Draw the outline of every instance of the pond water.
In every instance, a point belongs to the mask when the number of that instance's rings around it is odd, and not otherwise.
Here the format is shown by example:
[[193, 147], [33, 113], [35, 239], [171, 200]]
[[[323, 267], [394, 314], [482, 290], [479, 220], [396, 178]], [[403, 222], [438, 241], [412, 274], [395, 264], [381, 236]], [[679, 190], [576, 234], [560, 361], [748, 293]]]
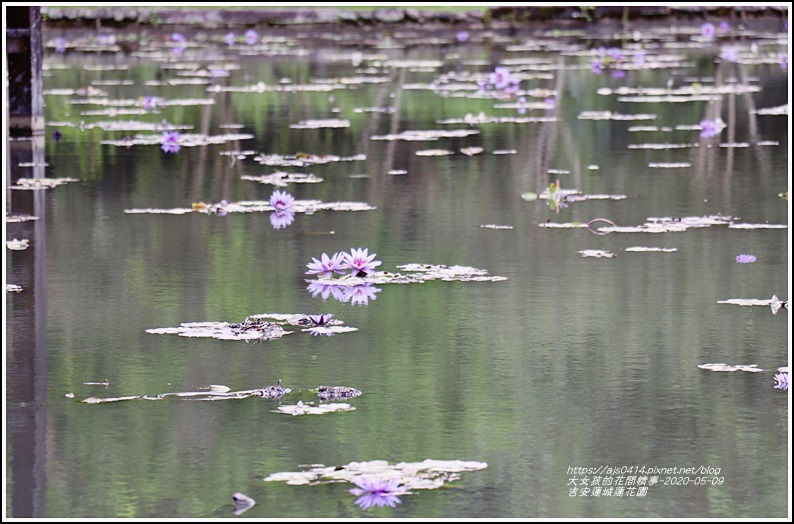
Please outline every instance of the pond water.
[[[7, 239], [29, 239], [28, 249], [6, 251], [7, 283], [23, 287], [6, 295], [7, 514], [12, 517], [83, 518], [395, 518], [786, 517], [788, 509], [788, 393], [775, 388], [774, 376], [788, 363], [789, 309], [717, 303], [731, 299], [788, 300], [789, 288], [789, 175], [787, 35], [782, 22], [746, 23], [702, 37], [700, 22], [601, 32], [547, 30], [337, 33], [330, 30], [259, 31], [252, 46], [238, 29], [230, 46], [225, 31], [183, 31], [184, 42], [167, 30], [45, 31], [46, 135], [33, 141], [35, 165], [12, 165], [13, 176], [79, 179], [46, 190], [7, 190], [9, 214], [34, 214], [38, 220], [7, 224]], [[426, 459], [483, 463], [474, 470], [434, 475], [441, 488], [399, 492], [399, 503], [361, 509], [348, 481], [299, 485], [263, 480], [273, 474], [370, 461], [419, 463]], [[332, 287], [315, 288], [307, 263], [361, 247], [383, 263], [375, 270], [405, 274], [404, 264], [468, 266], [505, 279], [374, 284], [351, 297]], [[148, 332], [198, 322], [240, 323], [257, 314], [328, 314], [356, 330], [318, 337], [287, 324], [288, 336], [257, 342]], [[269, 211], [234, 212], [234, 203], [267, 202], [277, 189], [300, 201], [364, 203], [375, 209], [296, 212], [291, 223], [275, 228]], [[355, 409], [295, 417], [277, 408], [322, 405], [315, 390], [320, 386], [354, 387], [362, 395], [336, 400]], [[292, 390], [279, 399], [157, 395], [208, 390], [214, 384], [242, 392], [276, 384]], [[281, 172], [319, 177], [322, 181], [278, 186], [247, 179]], [[691, 217], [719, 217], [723, 223], [652, 233], [648, 224], [682, 225]], [[719, 372], [697, 367], [709, 363], [757, 365], [761, 372]], [[194, 203], [214, 205], [226, 200], [228, 214], [191, 211]], [[499, 66], [517, 81], [518, 93], [492, 75]], [[178, 131], [174, 154], [160, 147], [166, 130]], [[237, 492], [257, 502], [242, 514], [232, 501]], [[408, 131], [437, 131], [414, 140], [384, 138]], [[184, 214], [130, 212], [180, 208]], [[754, 255], [753, 263], [737, 263], [740, 254]], [[88, 397], [118, 401], [91, 404]]]

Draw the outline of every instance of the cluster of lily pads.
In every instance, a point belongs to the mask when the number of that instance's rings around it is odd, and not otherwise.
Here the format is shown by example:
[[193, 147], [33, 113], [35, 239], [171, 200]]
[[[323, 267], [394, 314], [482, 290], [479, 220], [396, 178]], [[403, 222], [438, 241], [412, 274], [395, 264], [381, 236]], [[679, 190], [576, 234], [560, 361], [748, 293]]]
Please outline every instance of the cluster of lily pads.
[[246, 317], [243, 321], [238, 323], [218, 322], [195, 322], [183, 323], [177, 328], [159, 328], [147, 329], [146, 333], [159, 334], [175, 334], [186, 337], [204, 337], [225, 340], [243, 340], [247, 342], [261, 342], [275, 340], [294, 332], [286, 330], [289, 325], [298, 327], [314, 336], [331, 336], [337, 333], [357, 331], [356, 327], [346, 326], [331, 313], [323, 314], [259, 314]]
[[[192, 400], [201, 400], [208, 401], [242, 399], [252, 397], [279, 400], [286, 395], [293, 392], [293, 388], [282, 387], [280, 378], [275, 385], [252, 389], [234, 391], [226, 385], [214, 385], [195, 391], [168, 392], [155, 395], [131, 395], [120, 397], [88, 397], [80, 402], [90, 404], [97, 404], [130, 400], [161, 400], [169, 397], [188, 398]], [[363, 393], [358, 389], [347, 386], [321, 386], [307, 390], [316, 394], [321, 404], [317, 405], [313, 402], [304, 403], [300, 400], [294, 405], [279, 405], [276, 412], [287, 413], [294, 415], [317, 414], [335, 411], [350, 411], [356, 409], [347, 404], [324, 404], [329, 401], [348, 400], [359, 396]], [[107, 387], [109, 383], [107, 379], [103, 382], [86, 382], [85, 385], [97, 385]], [[66, 398], [73, 398], [74, 394], [69, 393]]]
[[348, 491], [358, 498], [354, 502], [364, 510], [374, 507], [392, 507], [401, 502], [400, 496], [412, 494], [415, 490], [437, 489], [460, 478], [460, 473], [485, 469], [489, 465], [484, 462], [471, 461], [427, 459], [421, 462], [401, 462], [394, 464], [381, 460], [354, 462], [338, 466], [315, 465], [306, 471], [274, 473], [263, 479], [267, 482], [284, 482], [290, 485], [316, 485], [346, 482], [356, 485]]

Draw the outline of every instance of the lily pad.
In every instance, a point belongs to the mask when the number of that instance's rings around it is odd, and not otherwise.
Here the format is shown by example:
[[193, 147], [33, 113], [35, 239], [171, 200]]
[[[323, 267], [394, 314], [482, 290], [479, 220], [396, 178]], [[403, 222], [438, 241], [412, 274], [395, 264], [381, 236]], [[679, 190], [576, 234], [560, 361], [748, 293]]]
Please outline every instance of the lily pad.
[[319, 386], [317, 393], [318, 397], [323, 401], [345, 399], [357, 397], [361, 395], [361, 391], [347, 386]]
[[[214, 144], [221, 144], [254, 138], [254, 136], [249, 134], [233, 134], [215, 135], [191, 134], [180, 134], [177, 142], [179, 146], [190, 147], [202, 146]], [[162, 135], [156, 135], [137, 135], [131, 138], [125, 138], [117, 140], [104, 140], [99, 143], [124, 147], [129, 147], [135, 145], [162, 145]]]
[[[275, 399], [279, 399], [284, 395], [291, 392], [293, 390], [281, 386], [281, 380], [279, 380], [276, 385], [255, 389], [236, 391], [232, 391], [229, 387], [221, 385], [211, 385], [207, 388], [196, 391], [174, 392], [162, 393], [154, 396], [144, 395], [98, 398], [100, 397], [89, 397], [80, 402], [92, 404], [123, 401], [140, 399], [145, 400], [160, 400], [170, 397], [190, 398], [192, 400], [210, 400], [241, 399], [254, 396], [262, 398]], [[97, 383], [100, 385], [107, 385], [107, 383]]]
[[617, 255], [609, 251], [601, 250], [582, 250], [578, 252], [584, 257], [607, 258], [612, 258]]
[[685, 168], [691, 167], [691, 163], [687, 162], [670, 162], [666, 163], [660, 162], [653, 162], [648, 164], [648, 168], [662, 168], [666, 169]]
[[140, 396], [123, 396], [125, 397], [106, 398], [92, 397], [88, 397], [80, 402], [91, 404], [95, 404], [121, 401], [138, 399], [143, 398]]
[[14, 239], [6, 241], [6, 245], [8, 249], [15, 250], [26, 250], [29, 246], [29, 239]]
[[723, 363], [709, 363], [698, 365], [698, 368], [714, 371], [727, 372], [741, 371], [752, 372], [763, 372], [763, 369], [758, 368], [756, 364], [746, 365], [730, 365]]
[[307, 280], [307, 282], [313, 282], [325, 284], [353, 286], [362, 284], [419, 283], [433, 280], [454, 281], [497, 281], [506, 280], [508, 277], [494, 276], [489, 276], [486, 270], [465, 266], [456, 266], [436, 265], [412, 263], [396, 266], [406, 273], [375, 272], [362, 276], [345, 275], [339, 278], [319, 278], [315, 280]]
[[[613, 195], [603, 194], [582, 194], [579, 190], [573, 189], [557, 189], [556, 193], [563, 202], [573, 202], [589, 200], [620, 200], [627, 199], [628, 195], [617, 194]], [[538, 195], [538, 198], [547, 200], [550, 198], [551, 192], [548, 187]]]
[[31, 221], [40, 219], [38, 218], [40, 217], [24, 214], [18, 215], [7, 215], [5, 219], [6, 223], [17, 223]]
[[301, 121], [296, 124], [291, 124], [289, 127], [293, 129], [307, 129], [330, 128], [345, 128], [350, 127], [351, 124], [349, 120], [343, 119], [320, 119], [316, 120], [309, 120]]
[[429, 150], [422, 150], [416, 151], [416, 156], [444, 156], [453, 155], [454, 153], [453, 151], [442, 149], [431, 149]]
[[345, 403], [336, 403], [313, 405], [313, 403], [304, 404], [302, 401], [298, 401], [298, 403], [294, 405], [280, 405], [272, 412], [285, 413], [295, 416], [313, 414], [324, 414], [339, 411], [350, 411], [355, 410], [355, 407]]
[[650, 247], [646, 247], [637, 246], [625, 248], [625, 251], [634, 252], [676, 252], [678, 248], [672, 248]]
[[532, 123], [555, 122], [560, 120], [556, 117], [521, 117], [509, 116], [495, 117], [487, 116], [482, 112], [476, 115], [468, 114], [461, 118], [456, 118], [446, 119], [435, 121], [439, 124], [466, 124], [470, 125], [483, 124], [516, 123]]
[[509, 230], [513, 229], [513, 226], [505, 225], [489, 224], [485, 224], [487, 225], [480, 225], [481, 228], [495, 229], [504, 230]]
[[323, 164], [346, 161], [361, 161], [366, 160], [366, 155], [360, 154], [349, 157], [342, 157], [335, 155], [321, 155], [301, 153], [296, 153], [296, 155], [260, 154], [253, 158], [261, 164], [271, 166], [289, 166], [302, 167], [310, 165]]
[[[638, 226], [606, 226], [596, 229], [601, 234], [614, 232], [631, 233], [651, 233], [682, 232], [692, 228], [702, 228], [721, 225], [730, 226], [739, 218], [721, 215], [711, 215], [700, 217], [652, 217], [648, 218], [646, 223]], [[547, 222], [539, 225], [542, 227], [588, 227], [584, 224], [558, 224]]]
[[[375, 210], [376, 208], [362, 202], [324, 202], [317, 200], [295, 200], [288, 211], [295, 213], [304, 213], [309, 215], [321, 210], [340, 211], [362, 211]], [[228, 203], [222, 207], [226, 213], [238, 213], [271, 212], [277, 210], [267, 201], [243, 201], [236, 203]], [[213, 207], [203, 203], [196, 203], [190, 208], [172, 208], [168, 209], [156, 208], [142, 208], [126, 209], [124, 213], [133, 214], [185, 214], [193, 212], [206, 212]]]
[[485, 469], [488, 465], [484, 462], [453, 460], [439, 460], [427, 459], [422, 462], [388, 464], [385, 460], [377, 460], [362, 462], [353, 462], [340, 466], [312, 465], [309, 470], [294, 472], [285, 472], [273, 473], [262, 480], [267, 481], [285, 482], [290, 485], [313, 485], [355, 481], [364, 475], [384, 480], [397, 480], [407, 493], [412, 490], [441, 488], [444, 484], [460, 479], [460, 473]]
[[396, 134], [378, 135], [369, 137], [372, 140], [383, 140], [392, 141], [396, 140], [413, 141], [434, 141], [440, 138], [456, 138], [479, 134], [479, 130], [471, 129], [460, 129], [456, 130], [407, 130]]
[[232, 324], [225, 322], [197, 322], [183, 323], [177, 328], [156, 328], [144, 330], [148, 333], [157, 334], [175, 334], [186, 337], [213, 338], [224, 340], [232, 340], [261, 341], [277, 339], [293, 332], [284, 330], [281, 326], [274, 323], [246, 319], [243, 323]]
[[767, 306], [771, 308], [773, 314], [777, 314], [781, 307], [787, 309], [788, 309], [788, 301], [782, 301], [774, 294], [771, 299], [767, 300], [759, 299], [732, 299], [717, 301], [720, 304], [733, 304], [743, 306]]
[[[321, 326], [329, 334], [357, 331], [357, 328], [343, 325], [344, 323], [330, 315], [325, 316], [322, 326], [311, 320], [322, 316], [299, 314], [258, 314], [249, 316], [242, 322], [238, 323], [216, 322], [197, 322], [183, 323], [177, 328], [159, 328], [147, 329], [146, 333], [159, 334], [175, 334], [186, 337], [213, 338], [224, 340], [234, 340], [259, 341], [274, 340], [294, 332], [283, 329], [285, 325], [300, 326], [309, 328], [301, 330], [311, 332]], [[263, 319], [273, 319], [271, 322]]]
[[481, 147], [469, 147], [465, 148], [460, 148], [461, 153], [462, 153], [468, 156], [473, 156], [481, 153], [485, 150]]
[[695, 146], [695, 144], [671, 143], [647, 143], [643, 144], [630, 144], [626, 147], [629, 149], [645, 149], [658, 150], [675, 149], [679, 149], [690, 148]]
[[65, 177], [63, 178], [34, 178], [36, 179], [22, 178], [18, 179], [15, 185], [7, 186], [11, 189], [20, 190], [36, 190], [53, 188], [66, 183], [81, 181], [78, 179]]
[[787, 229], [789, 225], [781, 224], [769, 224], [765, 223], [761, 224], [741, 223], [737, 224], [730, 224], [728, 227], [732, 229]]
[[625, 121], [648, 120], [653, 120], [657, 118], [657, 115], [653, 114], [626, 114], [614, 113], [610, 111], [584, 111], [578, 115], [577, 119], [596, 120], [618, 120]]
[[291, 173], [278, 171], [268, 175], [255, 176], [249, 175], [243, 175], [239, 178], [243, 180], [249, 180], [258, 182], [262, 184], [270, 184], [279, 187], [285, 187], [289, 184], [294, 183], [319, 183], [323, 181], [323, 179], [313, 174]]
[[751, 111], [759, 115], [789, 115], [789, 104], [784, 104], [784, 105], [766, 108], [762, 108], [757, 110]]

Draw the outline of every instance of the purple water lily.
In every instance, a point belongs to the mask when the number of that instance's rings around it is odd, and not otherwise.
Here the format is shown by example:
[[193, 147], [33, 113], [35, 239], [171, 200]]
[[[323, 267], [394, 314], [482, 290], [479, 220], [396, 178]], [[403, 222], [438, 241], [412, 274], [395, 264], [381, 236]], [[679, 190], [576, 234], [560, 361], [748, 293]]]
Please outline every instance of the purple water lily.
[[734, 62], [738, 62], [738, 49], [735, 47], [726, 47], [721, 50], [720, 54], [720, 58], [726, 61]]
[[249, 45], [253, 45], [257, 43], [259, 37], [257, 32], [253, 29], [249, 29], [249, 30], [245, 32], [245, 39], [247, 44]]
[[309, 329], [309, 333], [313, 336], [333, 336], [334, 332], [330, 328], [321, 326], [319, 327], [313, 327]]
[[179, 142], [180, 134], [175, 131], [169, 131], [163, 133], [162, 138], [161, 147], [164, 152], [171, 153], [177, 153], [181, 148]]
[[725, 33], [730, 31], [730, 24], [726, 21], [721, 21], [718, 26], [717, 30], [721, 33]]
[[316, 274], [324, 278], [328, 278], [332, 277], [334, 273], [342, 274], [344, 273], [343, 269], [346, 269], [344, 260], [345, 254], [339, 253], [335, 253], [330, 257], [325, 253], [323, 253], [320, 260], [313, 257], [313, 261], [307, 264], [308, 271], [306, 271], [306, 274]]
[[469, 37], [469, 33], [466, 31], [459, 31], [456, 36], [457, 41], [461, 43], [464, 43], [468, 41]]
[[116, 42], [116, 38], [114, 34], [102, 34], [98, 35], [98, 44], [101, 45], [114, 45]]
[[490, 73], [488, 79], [489, 83], [493, 88], [498, 90], [513, 89], [517, 90], [520, 81], [514, 77], [512, 75], [508, 69], [504, 67], [496, 67], [494, 72]]
[[285, 228], [294, 222], [295, 214], [293, 211], [285, 210], [280, 211], [274, 211], [270, 216], [270, 222], [274, 229], [278, 229]]
[[721, 119], [717, 118], [719, 119], [711, 120], [705, 119], [700, 122], [701, 131], [700, 133], [700, 137], [705, 138], [711, 138], [719, 135], [724, 125]]
[[269, 200], [270, 205], [277, 211], [285, 211], [291, 209], [292, 206], [295, 200], [293, 196], [288, 193], [279, 190], [275, 190], [272, 194]]
[[368, 248], [361, 248], [357, 249], [353, 248], [350, 253], [344, 253], [344, 258], [345, 268], [354, 269], [353, 275], [356, 276], [365, 275], [370, 272], [373, 272], [375, 267], [381, 265], [382, 262], [375, 259], [376, 254], [368, 255]]
[[736, 256], [736, 262], [739, 263], [752, 263], [756, 262], [757, 259], [755, 255], [749, 254], [741, 254]]
[[709, 22], [705, 22], [701, 27], [701, 34], [704, 39], [710, 39], [714, 37], [715, 33], [715, 25]]
[[228, 201], [224, 199], [218, 203], [212, 206], [211, 206], [209, 210], [210, 214], [216, 214], [219, 216], [227, 216], [228, 212], [225, 207], [228, 206]]
[[310, 321], [312, 322], [313, 326], [326, 326], [330, 321], [334, 315], [330, 313], [315, 315], [308, 315]]
[[66, 49], [67, 41], [64, 37], [59, 37], [55, 39], [55, 51], [59, 53], [63, 53]]
[[350, 489], [350, 493], [359, 497], [355, 502], [364, 510], [374, 506], [382, 507], [386, 505], [391, 507], [395, 507], [397, 503], [402, 503], [397, 495], [400, 491], [399, 486], [399, 480], [396, 479], [386, 480], [370, 478], [362, 476], [353, 481], [357, 488]]
[[142, 100], [143, 107], [148, 110], [155, 109], [157, 106], [157, 100], [155, 97], [151, 96], [144, 96]]
[[602, 62], [599, 60], [595, 60], [591, 62], [591, 69], [593, 73], [599, 75], [602, 73], [603, 67]]
[[788, 373], [783, 373], [775, 374], [774, 379], [776, 383], [775, 387], [776, 389], [787, 390], [788, 388]]
[[345, 302], [345, 292], [346, 286], [342, 286], [334, 284], [328, 284], [317, 282], [310, 282], [306, 289], [311, 293], [313, 298], [320, 295], [324, 301], [330, 296], [341, 302]]
[[227, 45], [231, 46], [234, 44], [235, 38], [235, 34], [232, 32], [230, 32], [226, 34], [224, 38]]
[[52, 132], [52, 137], [54, 141], [59, 141], [61, 140], [63, 136], [61, 132], [57, 130], [56, 130]]
[[178, 45], [172, 49], [172, 53], [178, 55], [182, 53], [185, 49], [187, 40], [181, 33], [176, 32], [171, 35], [171, 40]]
[[345, 287], [343, 301], [344, 302], [350, 301], [351, 305], [368, 305], [369, 299], [376, 300], [376, 294], [382, 290], [369, 283], [352, 286]]
[[610, 59], [616, 61], [625, 60], [626, 57], [621, 48], [612, 47], [607, 50], [607, 53]]

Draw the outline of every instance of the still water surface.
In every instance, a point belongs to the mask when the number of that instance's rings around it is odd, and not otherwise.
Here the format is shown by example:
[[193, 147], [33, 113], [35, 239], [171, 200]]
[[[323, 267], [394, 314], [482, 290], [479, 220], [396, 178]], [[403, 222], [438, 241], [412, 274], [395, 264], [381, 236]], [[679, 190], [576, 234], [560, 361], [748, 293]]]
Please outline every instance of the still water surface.
[[[788, 394], [774, 388], [773, 376], [788, 360], [788, 311], [716, 303], [730, 298], [788, 299], [788, 229], [730, 229], [724, 225], [664, 233], [594, 233], [586, 229], [540, 227], [546, 223], [580, 223], [601, 217], [623, 226], [642, 225], [649, 217], [730, 216], [738, 223], [788, 225], [788, 202], [777, 195], [789, 189], [788, 116], [755, 113], [788, 103], [788, 73], [775, 59], [787, 50], [788, 38], [776, 25], [701, 41], [698, 28], [648, 28], [640, 41], [601, 35], [473, 32], [465, 44], [450, 34], [394, 34], [357, 41], [293, 32], [248, 47], [240, 38], [230, 47], [221, 33], [185, 33], [187, 48], [177, 51], [170, 33], [116, 31], [117, 46], [96, 49], [99, 35], [47, 29], [45, 176], [81, 179], [46, 191], [11, 191], [8, 211], [35, 214], [40, 220], [7, 226], [8, 238], [30, 238], [30, 248], [7, 254], [7, 280], [26, 289], [7, 295], [7, 515], [15, 517], [233, 518], [232, 494], [241, 491], [257, 501], [244, 518], [785, 517], [788, 509]], [[437, 490], [415, 490], [394, 507], [359, 509], [347, 483], [296, 486], [262, 480], [272, 473], [374, 460], [415, 462], [427, 459], [487, 462]], [[389, 272], [409, 263], [473, 266], [506, 281], [385, 284], [368, 301], [344, 302], [307, 291], [306, 265], [316, 256], [367, 247]], [[274, 229], [267, 213], [128, 214], [127, 209], [190, 208], [193, 202], [267, 201], [275, 187], [240, 178], [281, 171], [322, 176], [323, 183], [280, 187], [299, 200], [366, 202], [376, 210], [299, 213], [288, 227]], [[330, 313], [358, 331], [318, 338], [302, 332], [260, 343], [146, 333], [187, 322], [236, 322], [262, 313]], [[685, 475], [687, 485], [664, 485], [666, 474], [642, 496], [599, 496], [571, 489], [585, 477], [568, 468], [711, 467], [709, 475]], [[181, 133], [251, 135], [247, 138], [166, 153], [155, 143], [125, 147], [100, 142], [161, 132], [91, 128], [91, 123], [129, 121], [190, 126]], [[279, 400], [257, 398], [208, 402], [179, 397], [87, 404], [80, 400], [200, 390], [214, 383], [245, 391], [280, 381], [293, 391]], [[314, 402], [318, 385], [354, 387], [363, 394], [347, 401], [355, 411], [296, 417], [274, 411], [281, 405]], [[673, 66], [628, 69], [622, 78], [590, 69], [598, 47], [622, 47], [628, 56], [681, 57]], [[474, 97], [477, 84], [500, 64], [511, 69], [529, 103], [553, 99], [549, 107], [517, 110], [515, 98]], [[618, 87], [674, 88], [696, 84], [727, 88], [715, 96], [685, 101], [619, 101]], [[583, 194], [626, 195], [626, 199], [574, 201], [556, 213], [545, 199], [526, 200], [556, 181]], [[301, 153], [366, 159], [298, 167], [259, 165], [253, 156]], [[479, 134], [433, 141], [373, 140], [390, 132], [471, 129]], [[141, 109], [143, 96], [206, 102], [166, 105], [137, 114], [95, 115], [124, 99]], [[306, 119], [349, 119], [349, 128], [290, 129]], [[697, 368], [711, 363], [756, 364], [765, 371], [721, 373]], [[699, 138], [699, 121], [720, 117], [727, 125], [718, 138]], [[490, 117], [538, 117], [533, 121], [444, 124], [480, 114]], [[650, 120], [581, 118], [587, 111], [654, 115]], [[257, 86], [333, 86], [331, 90], [243, 91]], [[739, 46], [741, 61], [718, 58], [725, 46]], [[671, 150], [629, 147], [646, 144], [688, 144]], [[582, 257], [582, 250], [609, 250], [611, 258]], [[452, 156], [418, 156], [426, 149], [449, 149]], [[51, 44], [59, 36], [72, 44], [61, 54]], [[632, 252], [635, 246], [676, 249], [670, 252]], [[758, 257], [752, 265], [735, 262], [742, 252]], [[17, 176], [31, 176], [35, 168], [13, 166]], [[617, 484], [618, 475], [601, 475], [600, 482]], [[465, 147], [483, 147], [478, 155], [461, 154]], [[686, 167], [658, 168], [649, 164], [673, 162]], [[60, 92], [91, 87], [104, 93]], [[229, 76], [207, 73], [220, 66]]]

